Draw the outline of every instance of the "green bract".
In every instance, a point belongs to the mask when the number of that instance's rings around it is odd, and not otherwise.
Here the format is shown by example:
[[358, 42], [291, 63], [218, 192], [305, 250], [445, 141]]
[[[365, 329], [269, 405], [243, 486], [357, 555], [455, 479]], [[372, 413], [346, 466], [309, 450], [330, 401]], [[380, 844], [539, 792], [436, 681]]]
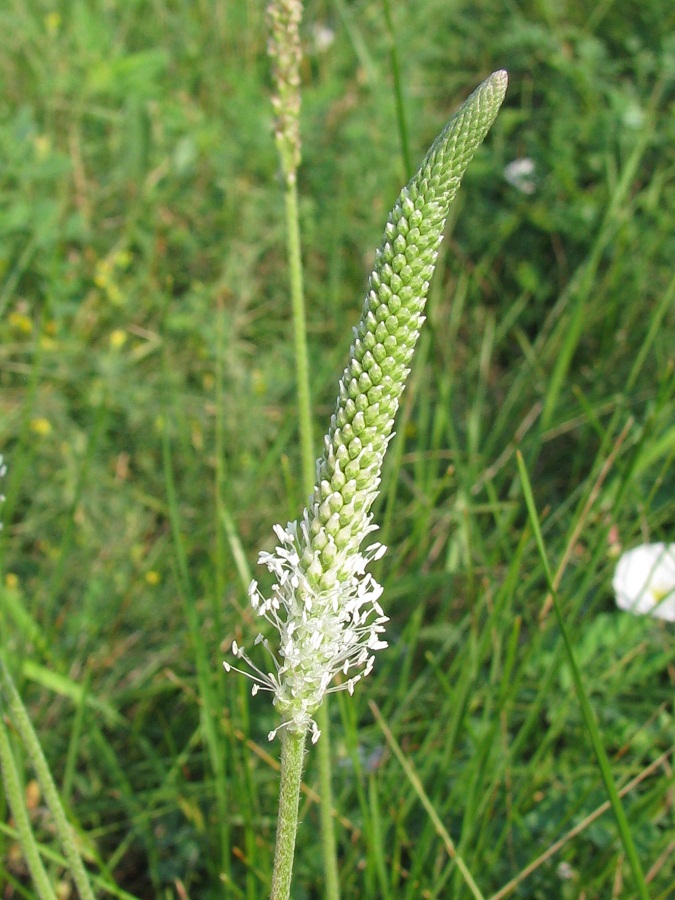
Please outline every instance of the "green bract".
[[[287, 728], [300, 731], [313, 724], [315, 740], [319, 735], [312, 718], [326, 691], [352, 687], [373, 665], [372, 651], [387, 645], [381, 638], [386, 618], [378, 602], [382, 589], [365, 570], [367, 563], [385, 551], [378, 543], [361, 551], [362, 540], [373, 530], [371, 508], [378, 491], [382, 464], [422, 323], [425, 304], [449, 207], [457, 192], [466, 167], [491, 126], [503, 100], [507, 84], [505, 70], [492, 74], [467, 100], [432, 145], [415, 176], [401, 192], [390, 215], [369, 283], [361, 321], [355, 331], [348, 364], [340, 380], [337, 404], [317, 467], [317, 482], [301, 521], [274, 528], [280, 543], [274, 554], [262, 553], [260, 559], [277, 578], [269, 599], [262, 597], [254, 580], [249, 592], [253, 607], [279, 630], [280, 644], [276, 654], [268, 642], [259, 637], [272, 656], [276, 672], [267, 674], [253, 666], [242, 649], [234, 645], [234, 654], [252, 666], [256, 687], [272, 691]], [[329, 687], [338, 672], [346, 676], [343, 685]]]

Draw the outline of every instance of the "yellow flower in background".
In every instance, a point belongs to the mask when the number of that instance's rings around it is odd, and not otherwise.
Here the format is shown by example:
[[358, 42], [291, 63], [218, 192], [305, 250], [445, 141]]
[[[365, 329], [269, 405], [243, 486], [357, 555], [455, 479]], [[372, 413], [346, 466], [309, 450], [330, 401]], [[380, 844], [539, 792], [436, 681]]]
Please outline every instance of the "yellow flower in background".
[[109, 341], [111, 349], [116, 350], [120, 349], [126, 342], [127, 338], [127, 332], [122, 329], [116, 329], [110, 334]]
[[647, 615], [675, 622], [675, 544], [654, 543], [640, 545], [622, 554], [618, 562], [613, 581], [617, 607], [637, 615]]
[[103, 290], [110, 302], [118, 306], [124, 303], [125, 296], [116, 278], [120, 272], [126, 270], [130, 264], [132, 258], [130, 253], [126, 250], [120, 250], [105, 258], [97, 261], [93, 279], [96, 286]]
[[43, 417], [32, 419], [30, 425], [30, 429], [32, 432], [41, 436], [46, 436], [50, 434], [52, 430], [51, 422]]
[[60, 30], [61, 22], [61, 15], [56, 12], [49, 12], [44, 19], [44, 23], [48, 33], [51, 35], [55, 35]]
[[34, 140], [34, 144], [35, 154], [37, 161], [43, 161], [47, 159], [52, 152], [52, 143], [50, 137], [47, 135], [37, 135]]
[[33, 324], [30, 317], [23, 313], [14, 311], [9, 314], [8, 321], [11, 328], [16, 332], [26, 335], [30, 334], [33, 328]]

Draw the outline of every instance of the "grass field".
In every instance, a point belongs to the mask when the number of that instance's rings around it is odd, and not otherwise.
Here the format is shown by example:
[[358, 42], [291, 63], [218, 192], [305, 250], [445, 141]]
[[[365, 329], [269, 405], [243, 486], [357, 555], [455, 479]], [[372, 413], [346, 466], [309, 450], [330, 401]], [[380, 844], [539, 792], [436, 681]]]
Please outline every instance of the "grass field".
[[[486, 898], [631, 898], [639, 896], [581, 711], [525, 495], [516, 450], [527, 469], [560, 607], [652, 899], [675, 897], [675, 633], [671, 624], [616, 611], [610, 583], [620, 550], [648, 541], [675, 541], [675, 11], [670, 0], [582, 2], [408, 1], [387, 5], [375, 0], [308, 0], [304, 20], [301, 204], [315, 437], [325, 431], [388, 208], [451, 113], [487, 73], [505, 67], [511, 80], [505, 106], [468, 172], [454, 207], [375, 512], [388, 553], [375, 569], [385, 591], [389, 646], [353, 697], [339, 694], [330, 704], [340, 878], [344, 898], [469, 898], [439, 823], [447, 831]], [[7, 465], [0, 545], [0, 647], [32, 718], [102, 897], [263, 899], [268, 893], [273, 851], [279, 746], [266, 735], [278, 722], [269, 702], [221, 665], [232, 644], [256, 632], [245, 594], [259, 550], [273, 547], [272, 524], [297, 518], [305, 502], [301, 484], [282, 195], [272, 131], [263, 4], [246, 0], [9, 0], [0, 11], [0, 450]], [[292, 897], [323, 897], [314, 757], [309, 753]], [[34, 830], [53, 882], [68, 896], [60, 850], [20, 742], [13, 738]], [[0, 897], [35, 898], [4, 797], [0, 795]]]

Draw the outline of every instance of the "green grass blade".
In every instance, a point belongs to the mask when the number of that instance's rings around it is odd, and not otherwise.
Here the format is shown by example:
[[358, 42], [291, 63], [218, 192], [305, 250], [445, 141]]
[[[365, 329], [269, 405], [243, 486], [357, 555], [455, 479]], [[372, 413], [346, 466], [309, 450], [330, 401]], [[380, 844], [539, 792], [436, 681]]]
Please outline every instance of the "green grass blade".
[[609, 760], [603, 745], [602, 738], [582, 680], [569, 634], [560, 605], [552, 571], [549, 564], [529, 478], [522, 454], [519, 450], [517, 456], [518, 466], [527, 510], [552, 598], [556, 616], [563, 640], [568, 662], [585, 724], [616, 821], [620, 838], [623, 844], [638, 893], [642, 900], [649, 900], [650, 897], [641, 864], [625, 812], [615, 784]]
[[[69, 870], [82, 900], [94, 900], [93, 890], [75, 841], [72, 827], [68, 821], [55, 783], [40, 743], [5, 662], [4, 657], [0, 655], [0, 680], [7, 710], [20, 736], [41, 787], [43, 795], [51, 813], [56, 832], [63, 848], [67, 861]], [[30, 848], [30, 842], [26, 845]]]
[[437, 834], [442, 840], [448, 854], [454, 861], [464, 881], [476, 900], [485, 900], [476, 882], [463, 859], [458, 853], [451, 837], [448, 833], [412, 765], [406, 757], [375, 703], [369, 700], [369, 706], [385, 736], [386, 740], [404, 771], [409, 782], [432, 822]]
[[394, 29], [390, 0], [382, 0], [383, 6], [385, 23], [389, 44], [389, 53], [396, 110], [396, 118], [401, 148], [402, 161], [406, 180], [413, 175], [413, 166], [403, 93], [403, 82], [399, 62], [396, 37]]
[[[37, 843], [34, 836], [25, 802], [8, 732], [4, 719], [4, 702], [0, 708], [3, 713], [0, 717], [0, 771], [12, 814], [27, 866], [41, 900], [56, 900], [56, 896], [42, 862]], [[0, 665], [5, 666], [0, 658]]]
[[187, 562], [183, 535], [180, 526], [180, 518], [168, 434], [165, 429], [163, 445], [164, 474], [171, 527], [174, 539], [177, 578], [182, 593], [185, 611], [194, 651], [194, 656], [200, 695], [202, 703], [200, 711], [204, 738], [215, 779], [215, 798], [218, 811], [218, 824], [220, 864], [228, 874], [230, 866], [229, 810], [225, 771], [226, 754], [225, 744], [217, 730], [220, 714], [216, 693], [212, 690], [209, 659], [202, 634]]

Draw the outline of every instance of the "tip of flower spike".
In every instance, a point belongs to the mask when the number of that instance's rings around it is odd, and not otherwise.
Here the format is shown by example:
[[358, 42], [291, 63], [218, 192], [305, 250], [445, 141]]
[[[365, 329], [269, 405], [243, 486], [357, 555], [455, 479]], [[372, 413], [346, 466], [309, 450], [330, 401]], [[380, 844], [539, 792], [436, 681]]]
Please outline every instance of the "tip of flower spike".
[[503, 101], [508, 85], [508, 73], [504, 68], [493, 73], [482, 83], [478, 89], [479, 91], [487, 89], [497, 97], [498, 102], [496, 107], [499, 107]]
[[[465, 103], [463, 108], [468, 106], [477, 101], [480, 106], [487, 104], [488, 108], [492, 109], [493, 113], [490, 119], [493, 119], [502, 103], [508, 86], [508, 75], [506, 69], [502, 69], [494, 72], [485, 79], [474, 91], [469, 99]], [[482, 142], [482, 137], [478, 142]]]
[[483, 83], [480, 87], [487, 86], [493, 87], [501, 92], [505, 92], [508, 85], [508, 72], [503, 68], [492, 73]]

